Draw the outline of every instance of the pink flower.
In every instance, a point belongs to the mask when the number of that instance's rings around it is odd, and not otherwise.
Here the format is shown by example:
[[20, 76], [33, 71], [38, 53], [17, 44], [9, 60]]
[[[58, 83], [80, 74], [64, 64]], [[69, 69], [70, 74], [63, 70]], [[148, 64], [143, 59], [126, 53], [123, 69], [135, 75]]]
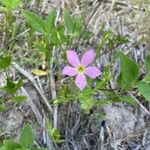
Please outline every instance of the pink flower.
[[77, 87], [81, 90], [83, 90], [85, 87], [87, 83], [86, 78], [86, 76], [88, 76], [93, 79], [101, 75], [101, 72], [97, 67], [93, 66], [89, 66], [94, 60], [95, 54], [94, 49], [93, 51], [92, 49], [84, 53], [82, 57], [81, 56], [81, 61], [80, 61], [78, 56], [76, 52], [73, 50], [68, 50], [67, 53], [67, 59], [68, 61], [72, 66], [73, 67], [69, 66], [65, 66], [63, 69], [62, 74], [65, 75], [72, 76], [76, 76], [75, 79], [75, 83]]

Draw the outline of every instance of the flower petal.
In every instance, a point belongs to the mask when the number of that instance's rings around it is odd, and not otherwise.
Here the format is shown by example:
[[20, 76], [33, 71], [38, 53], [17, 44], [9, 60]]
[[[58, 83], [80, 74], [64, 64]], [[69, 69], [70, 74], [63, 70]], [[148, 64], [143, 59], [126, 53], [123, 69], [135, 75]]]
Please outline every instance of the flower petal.
[[85, 71], [85, 74], [93, 79], [101, 75], [101, 73], [100, 69], [96, 68], [98, 67], [93, 66], [91, 67], [87, 67]]
[[75, 76], [77, 73], [75, 68], [69, 66], [65, 66], [63, 69], [62, 74], [64, 75]]
[[83, 74], [78, 74], [76, 77], [75, 82], [77, 86], [80, 90], [83, 90], [85, 87], [87, 82], [86, 81], [86, 76]]
[[93, 62], [94, 60], [95, 55], [96, 55], [93, 49], [90, 50], [84, 53], [81, 59], [81, 64], [82, 64], [86, 66], [87, 66]]
[[77, 53], [73, 50], [67, 50], [67, 57], [68, 61], [71, 65], [75, 67], [79, 64], [80, 64], [80, 63]]

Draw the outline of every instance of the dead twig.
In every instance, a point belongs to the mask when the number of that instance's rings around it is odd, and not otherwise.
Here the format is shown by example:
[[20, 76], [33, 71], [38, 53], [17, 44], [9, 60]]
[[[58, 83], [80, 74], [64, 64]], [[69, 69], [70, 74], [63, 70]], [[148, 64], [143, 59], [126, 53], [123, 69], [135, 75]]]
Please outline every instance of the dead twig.
[[34, 113], [39, 124], [40, 125], [44, 124], [42, 123], [43, 121], [42, 122], [42, 117], [39, 111], [36, 107], [35, 104], [34, 104], [32, 99], [28, 93], [23, 86], [22, 88], [21, 86], [21, 89], [23, 93], [27, 98], [27, 101], [29, 105]]
[[138, 104], [150, 117], [150, 112], [138, 101], [139, 100], [135, 98], [131, 92], [129, 92], [129, 94]]
[[4, 45], [1, 49], [2, 50], [6, 48], [6, 46], [7, 46], [12, 42], [25, 34], [31, 30], [29, 29], [26, 30], [15, 37], [13, 38]]
[[45, 104], [50, 111], [51, 112], [53, 112], [53, 110], [47, 99], [44, 94], [36, 83], [36, 82], [32, 76], [33, 75], [31, 75], [17, 64], [14, 62], [12, 62], [13, 67], [21, 74], [24, 76], [34, 85], [35, 89], [36, 89], [43, 100]]
[[[51, 89], [52, 99], [55, 99], [56, 97], [56, 91], [55, 82], [53, 74], [53, 66], [55, 55], [55, 48], [54, 46], [52, 53], [52, 55], [50, 63], [50, 72], [51, 70], [50, 75], [50, 85]], [[58, 105], [56, 105], [54, 106], [53, 115], [53, 123], [54, 121], [53, 125], [54, 123], [54, 128], [57, 128], [57, 124], [58, 116], [57, 118], [58, 113], [57, 115], [58, 111]]]

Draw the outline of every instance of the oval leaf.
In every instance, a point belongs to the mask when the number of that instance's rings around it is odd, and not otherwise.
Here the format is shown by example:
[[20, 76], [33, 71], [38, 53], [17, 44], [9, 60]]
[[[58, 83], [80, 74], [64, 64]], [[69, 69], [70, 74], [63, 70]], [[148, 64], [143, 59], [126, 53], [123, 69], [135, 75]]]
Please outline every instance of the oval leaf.
[[20, 142], [21, 146], [27, 148], [31, 148], [33, 145], [34, 141], [32, 131], [29, 125], [30, 124], [26, 124], [23, 129], [20, 137]]
[[18, 103], [24, 102], [27, 98], [26, 96], [15, 96], [11, 98], [13, 102]]
[[34, 30], [45, 34], [46, 32], [46, 25], [44, 20], [32, 12], [26, 11], [25, 10], [21, 13], [23, 13], [23, 15], [28, 23], [31, 25]]
[[150, 70], [150, 55], [146, 55], [148, 56], [145, 58], [144, 64], [146, 69], [149, 70]]
[[42, 70], [36, 69], [32, 69], [31, 72], [36, 75], [39, 76], [45, 76], [49, 73], [47, 72]]
[[3, 144], [4, 144], [3, 148], [5, 148], [2, 150], [14, 150], [18, 148], [21, 148], [21, 146], [17, 143], [11, 140], [4, 140]]
[[133, 97], [127, 96], [123, 96], [118, 98], [123, 102], [125, 102], [131, 105], [136, 106], [137, 104], [137, 103], [134, 99]]
[[144, 96], [146, 100], [150, 102], [150, 84], [149, 84], [145, 82], [141, 81], [140, 83], [139, 81], [138, 88], [139, 92]]
[[11, 57], [9, 56], [5, 56], [7, 57], [0, 58], [0, 70], [3, 69], [5, 69], [10, 66], [11, 62]]
[[48, 16], [46, 23], [48, 33], [51, 33], [52, 31], [55, 27], [55, 22], [56, 16], [57, 14], [56, 9], [53, 9]]
[[138, 67], [134, 61], [132, 61], [132, 60], [128, 58], [129, 57], [125, 55], [120, 51], [117, 53], [119, 54], [120, 62], [121, 70], [120, 74], [118, 78], [118, 82], [120, 86], [124, 89], [129, 89], [133, 87], [133, 86], [136, 82], [138, 77], [139, 71]]
[[64, 13], [64, 20], [65, 26], [69, 34], [70, 33], [71, 34], [72, 33], [74, 28], [74, 24], [73, 19], [67, 10], [65, 10]]

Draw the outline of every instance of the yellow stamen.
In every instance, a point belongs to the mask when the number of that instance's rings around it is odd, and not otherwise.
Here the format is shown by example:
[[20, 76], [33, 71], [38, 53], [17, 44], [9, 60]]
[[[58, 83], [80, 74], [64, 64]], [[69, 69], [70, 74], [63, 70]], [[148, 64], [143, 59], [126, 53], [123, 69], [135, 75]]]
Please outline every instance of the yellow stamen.
[[78, 65], [76, 69], [77, 69], [77, 73], [81, 74], [85, 72], [86, 67], [83, 65]]

